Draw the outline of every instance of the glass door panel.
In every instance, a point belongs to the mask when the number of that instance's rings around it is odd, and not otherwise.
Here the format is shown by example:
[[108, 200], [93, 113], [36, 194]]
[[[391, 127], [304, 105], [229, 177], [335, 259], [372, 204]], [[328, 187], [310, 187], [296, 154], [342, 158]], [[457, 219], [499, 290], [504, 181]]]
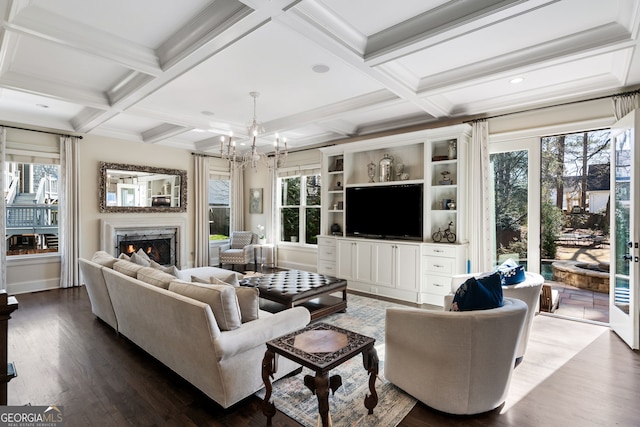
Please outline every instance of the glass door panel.
[[612, 158], [611, 163], [612, 175], [611, 182], [614, 206], [611, 222], [613, 240], [611, 257], [610, 282], [614, 285], [610, 296], [610, 326], [631, 348], [638, 349], [639, 337], [639, 316], [637, 311], [638, 263], [639, 247], [637, 226], [634, 221], [638, 211], [638, 203], [640, 199], [636, 182], [638, 163], [634, 128], [638, 117], [638, 111], [626, 116], [615, 125], [612, 132]]
[[511, 257], [517, 262], [526, 266], [528, 261], [528, 228], [529, 161], [528, 150], [513, 151], [494, 153], [490, 155], [490, 161], [493, 178], [493, 184], [495, 197], [494, 202], [495, 236], [494, 254], [493, 259], [496, 265]]

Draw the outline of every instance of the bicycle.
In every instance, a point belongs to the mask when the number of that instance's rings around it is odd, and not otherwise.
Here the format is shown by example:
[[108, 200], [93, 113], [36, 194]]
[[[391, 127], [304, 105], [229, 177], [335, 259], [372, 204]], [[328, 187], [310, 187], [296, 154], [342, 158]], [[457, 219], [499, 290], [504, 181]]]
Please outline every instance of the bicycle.
[[451, 221], [448, 225], [448, 226], [443, 232], [439, 227], [438, 231], [433, 233], [432, 238], [434, 242], [440, 242], [444, 238], [450, 243], [454, 243], [456, 240], [456, 235], [457, 234], [453, 233], [452, 228], [453, 222]]

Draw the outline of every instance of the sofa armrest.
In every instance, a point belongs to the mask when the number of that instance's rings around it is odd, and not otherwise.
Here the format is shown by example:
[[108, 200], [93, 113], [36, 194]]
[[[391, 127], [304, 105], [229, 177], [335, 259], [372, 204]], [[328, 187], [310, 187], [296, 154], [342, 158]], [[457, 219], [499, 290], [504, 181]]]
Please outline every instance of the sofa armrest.
[[265, 347], [265, 343], [270, 340], [274, 339], [305, 327], [310, 321], [310, 313], [305, 307], [294, 307], [275, 314], [271, 316], [260, 318], [256, 320], [242, 324], [240, 328], [230, 331], [223, 331], [214, 343], [218, 360], [222, 360], [227, 359], [256, 347]]

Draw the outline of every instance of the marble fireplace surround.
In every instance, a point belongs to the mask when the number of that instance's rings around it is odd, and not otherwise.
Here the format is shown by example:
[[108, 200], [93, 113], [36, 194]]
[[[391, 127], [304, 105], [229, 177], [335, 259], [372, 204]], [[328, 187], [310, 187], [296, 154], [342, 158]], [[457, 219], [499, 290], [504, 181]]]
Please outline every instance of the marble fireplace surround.
[[179, 269], [186, 265], [187, 258], [186, 251], [186, 219], [180, 218], [173, 218], [151, 217], [145, 214], [144, 218], [124, 218], [100, 219], [101, 230], [100, 245], [101, 250], [105, 251], [117, 257], [117, 235], [124, 233], [130, 234], [137, 231], [151, 234], [156, 230], [165, 232], [174, 228], [176, 236], [176, 265]]

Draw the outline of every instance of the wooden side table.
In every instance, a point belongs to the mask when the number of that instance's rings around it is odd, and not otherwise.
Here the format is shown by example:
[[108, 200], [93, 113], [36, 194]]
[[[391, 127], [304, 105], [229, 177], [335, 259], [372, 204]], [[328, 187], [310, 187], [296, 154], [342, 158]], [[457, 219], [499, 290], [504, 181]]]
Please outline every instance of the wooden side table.
[[266, 343], [267, 348], [262, 364], [262, 376], [266, 391], [262, 406], [263, 413], [267, 418], [267, 425], [271, 426], [271, 420], [276, 412], [275, 404], [269, 401], [272, 393], [271, 379], [276, 369], [275, 356], [280, 355], [296, 362], [316, 372], [314, 376], [308, 375], [304, 376], [304, 384], [317, 396], [319, 417], [322, 421], [322, 427], [330, 426], [328, 395], [330, 390], [334, 393], [343, 384], [340, 375], [329, 376], [329, 371], [357, 355], [362, 354], [364, 367], [369, 374], [369, 385], [370, 395], [365, 396], [364, 404], [370, 415], [378, 402], [378, 397], [375, 388], [375, 383], [378, 372], [378, 357], [374, 346], [375, 339], [341, 328], [329, 324], [317, 323]]

